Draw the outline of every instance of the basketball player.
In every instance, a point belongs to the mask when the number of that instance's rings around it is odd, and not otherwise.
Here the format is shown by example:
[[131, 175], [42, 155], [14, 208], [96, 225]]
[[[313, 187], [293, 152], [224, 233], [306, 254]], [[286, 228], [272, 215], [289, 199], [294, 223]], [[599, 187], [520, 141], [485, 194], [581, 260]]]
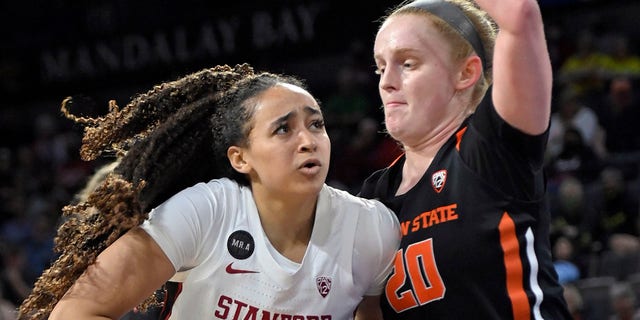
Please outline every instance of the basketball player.
[[169, 279], [174, 283], [170, 302], [165, 305], [164, 319], [350, 319], [381, 319], [379, 297], [399, 243], [399, 225], [394, 214], [379, 202], [359, 198], [325, 185], [330, 155], [330, 143], [319, 104], [297, 79], [269, 73], [255, 73], [247, 64], [232, 68], [224, 66], [203, 70], [170, 83], [165, 83], [138, 97], [121, 110], [112, 102], [110, 115], [99, 119], [73, 118], [90, 126], [85, 133], [82, 155], [90, 160], [115, 146], [121, 158], [113, 173], [81, 204], [66, 210], [74, 214], [59, 230], [57, 246], [62, 255], [37, 283], [34, 292], [21, 308], [23, 318], [40, 319], [55, 304], [50, 319], [117, 319], [140, 303]]
[[477, 0], [478, 8], [473, 2], [464, 0], [421, 0], [402, 5], [386, 17], [377, 33], [374, 46], [374, 57], [379, 75], [379, 93], [384, 106], [385, 125], [389, 134], [403, 145], [405, 154], [389, 167], [375, 173], [365, 181], [361, 196], [380, 199], [397, 213], [401, 224], [402, 240], [382, 301], [385, 319], [570, 319], [552, 263], [549, 242], [549, 213], [545, 205], [545, 183], [542, 168], [549, 122], [552, 76], [540, 11], [536, 0]]

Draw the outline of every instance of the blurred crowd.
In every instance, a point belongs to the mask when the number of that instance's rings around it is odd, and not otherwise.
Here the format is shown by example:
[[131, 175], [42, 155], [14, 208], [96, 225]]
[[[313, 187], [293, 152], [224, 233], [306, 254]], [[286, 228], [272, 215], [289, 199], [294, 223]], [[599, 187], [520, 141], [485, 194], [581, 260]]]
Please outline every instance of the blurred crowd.
[[[552, 23], [547, 33], [553, 60], [555, 79], [553, 110], [545, 166], [547, 172], [553, 254], [560, 281], [565, 287], [565, 296], [576, 319], [640, 319], [640, 135], [635, 126], [640, 124], [640, 43], [623, 31], [600, 30], [597, 34], [587, 26], [577, 35], [561, 34]], [[25, 143], [15, 146], [0, 145], [0, 255], [0, 319], [15, 319], [14, 309], [28, 294], [33, 283], [54, 257], [53, 242], [63, 207], [71, 202], [97, 168], [105, 163], [80, 161], [78, 154], [82, 132], [52, 108], [50, 113], [40, 113], [32, 121]], [[329, 183], [355, 194], [366, 176], [394, 160], [402, 152], [396, 143], [383, 134], [382, 116], [376, 92], [376, 79], [370, 67], [369, 51], [354, 47], [348, 54], [353, 58], [338, 71], [330, 89], [321, 98], [333, 147]]]
[[567, 287], [565, 293], [577, 319], [640, 319], [638, 299], [640, 295], [640, 207], [640, 132], [636, 127], [640, 118], [640, 57], [629, 36], [621, 32], [612, 32], [596, 35], [589, 28], [576, 35], [572, 51], [557, 63], [554, 101], [546, 159], [546, 165], [552, 222], [551, 227], [553, 254], [560, 281]]

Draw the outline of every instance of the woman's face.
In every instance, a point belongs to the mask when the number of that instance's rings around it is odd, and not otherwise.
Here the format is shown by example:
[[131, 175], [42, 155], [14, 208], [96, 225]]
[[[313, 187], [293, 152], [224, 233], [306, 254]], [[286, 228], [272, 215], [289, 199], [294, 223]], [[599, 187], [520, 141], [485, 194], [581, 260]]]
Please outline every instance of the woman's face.
[[324, 183], [328, 174], [330, 154], [330, 140], [325, 129], [323, 116], [315, 99], [305, 90], [297, 86], [286, 84], [280, 84], [265, 91], [257, 97], [248, 146], [242, 149], [242, 159], [247, 165], [245, 173], [249, 174], [254, 189], [259, 188], [278, 194], [317, 194]]
[[462, 111], [449, 105], [455, 93], [454, 81], [456, 74], [456, 69], [452, 59], [450, 44], [427, 17], [417, 14], [402, 14], [390, 18], [382, 25], [376, 37], [374, 47], [374, 57], [379, 75], [379, 93], [384, 107], [385, 123], [388, 132], [396, 139], [402, 142], [405, 147], [418, 144], [436, 135], [447, 123]]

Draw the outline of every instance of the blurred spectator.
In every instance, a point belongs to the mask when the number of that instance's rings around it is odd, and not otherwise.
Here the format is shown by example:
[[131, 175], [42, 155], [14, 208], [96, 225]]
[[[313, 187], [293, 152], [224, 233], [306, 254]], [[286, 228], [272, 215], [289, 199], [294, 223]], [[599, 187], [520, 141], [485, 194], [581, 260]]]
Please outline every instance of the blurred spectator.
[[48, 211], [37, 214], [28, 215], [31, 224], [28, 239], [22, 245], [26, 252], [26, 264], [22, 271], [26, 280], [30, 283], [34, 282], [44, 269], [48, 268], [50, 264], [55, 258], [55, 254], [53, 250], [54, 245], [53, 241], [55, 234], [55, 230], [57, 225], [55, 215], [58, 209], [51, 203], [44, 203], [41, 209]]
[[0, 288], [2, 288], [2, 297], [12, 304], [16, 306], [20, 305], [23, 300], [29, 295], [31, 288], [24, 277], [23, 271], [26, 265], [26, 256], [27, 252], [21, 247], [17, 245], [13, 245], [5, 243], [3, 247], [0, 248], [2, 256], [2, 266], [0, 276]]
[[0, 320], [17, 320], [17, 306], [12, 303], [6, 299], [4, 298], [3, 293], [4, 289], [3, 291], [2, 283], [0, 283]]
[[[634, 82], [627, 77], [618, 77], [611, 80], [609, 85], [607, 94], [602, 103], [594, 107], [600, 124], [606, 132], [604, 145], [608, 154], [614, 154], [636, 152], [640, 151], [640, 131], [637, 127], [640, 119], [640, 103]], [[637, 167], [637, 160], [635, 164]]]
[[585, 29], [577, 36], [576, 47], [572, 54], [567, 57], [561, 65], [558, 71], [557, 80], [565, 87], [571, 88], [581, 95], [586, 96], [599, 95], [602, 90], [603, 84], [602, 71], [609, 61], [607, 55], [600, 51], [595, 40], [593, 33], [589, 30]]
[[563, 294], [568, 307], [569, 311], [572, 316], [572, 320], [579, 320], [586, 319], [583, 316], [583, 301], [582, 296], [579, 290], [574, 285], [566, 282], [563, 286], [564, 290]]
[[637, 305], [637, 298], [631, 287], [627, 283], [621, 282], [613, 285], [610, 292], [611, 302], [614, 313], [608, 320], [640, 320], [640, 310]]
[[[609, 247], [612, 251], [622, 255], [623, 254], [629, 254], [640, 253], [640, 238], [627, 234], [615, 234], [609, 238]], [[632, 273], [640, 272], [640, 270], [637, 270]]]
[[558, 192], [551, 195], [551, 230], [550, 234], [553, 239], [558, 239], [564, 237], [570, 240], [574, 245], [573, 253], [579, 267], [586, 275], [589, 267], [589, 257], [592, 251], [592, 238], [591, 231], [594, 221], [594, 215], [591, 210], [586, 204], [585, 191], [584, 185], [576, 177], [568, 176], [563, 179], [559, 185]]
[[34, 120], [34, 141], [32, 147], [38, 162], [46, 165], [55, 167], [64, 163], [68, 160], [67, 149], [67, 141], [64, 137], [64, 132], [59, 131], [58, 118], [48, 113], [40, 113]]
[[627, 36], [621, 33], [616, 33], [611, 36], [607, 47], [609, 59], [607, 61], [603, 69], [603, 77], [606, 79], [611, 79], [622, 76], [628, 77], [634, 79], [640, 78], [640, 56], [633, 52], [629, 46], [629, 40]]
[[565, 129], [562, 143], [562, 147], [558, 155], [548, 160], [546, 167], [550, 181], [548, 183], [556, 183], [564, 177], [569, 176], [577, 177], [582, 183], [587, 184], [591, 183], [596, 180], [603, 166], [603, 162], [588, 145], [585, 145], [580, 131], [573, 127], [569, 127]]
[[567, 88], [563, 90], [558, 102], [557, 109], [551, 116], [549, 132], [549, 139], [547, 149], [547, 159], [558, 157], [563, 148], [563, 144], [567, 128], [574, 128], [580, 132], [584, 144], [593, 150], [594, 153], [599, 156], [603, 153], [603, 131], [599, 124], [597, 114], [589, 107], [585, 105], [580, 101], [578, 93], [574, 89]]
[[574, 261], [574, 249], [573, 244], [569, 239], [562, 235], [561, 237], [557, 238], [553, 247], [553, 261], [554, 267], [558, 275], [559, 282], [563, 285], [567, 283], [576, 281], [581, 278], [581, 273], [578, 267]]
[[329, 95], [323, 107], [329, 134], [331, 135], [332, 143], [339, 145], [344, 143], [348, 143], [349, 138], [357, 128], [358, 123], [361, 119], [375, 111], [368, 96], [364, 94], [364, 86], [368, 77], [364, 75], [354, 66], [350, 64], [346, 64], [340, 68], [336, 76], [336, 83], [337, 87], [333, 93]]
[[607, 167], [601, 172], [599, 182], [592, 185], [588, 192], [589, 206], [595, 210], [597, 217], [597, 221], [594, 231], [595, 240], [599, 240], [604, 244], [608, 243], [610, 236], [614, 234], [626, 234], [638, 237], [639, 232], [638, 228], [639, 202], [638, 195], [631, 192], [626, 183], [622, 173], [619, 169], [612, 167]]
[[341, 182], [346, 190], [353, 194], [357, 194], [361, 185], [365, 178], [374, 171], [385, 167], [389, 165], [401, 154], [401, 147], [387, 135], [381, 135], [378, 121], [369, 117], [365, 117], [358, 122], [357, 131], [346, 142], [342, 149], [332, 153], [332, 167], [329, 180]]
[[614, 234], [609, 237], [608, 250], [607, 250], [601, 254], [601, 261], [598, 273], [599, 276], [609, 276], [621, 281], [626, 281], [632, 275], [640, 272], [640, 240], [634, 236], [626, 234]]
[[[13, 162], [13, 152], [8, 148], [0, 147], [0, 201], [4, 201], [11, 197], [10, 191], [13, 186], [13, 176], [14, 178], [13, 169], [14, 171]], [[7, 213], [1, 205], [0, 208], [0, 223], [4, 221]]]

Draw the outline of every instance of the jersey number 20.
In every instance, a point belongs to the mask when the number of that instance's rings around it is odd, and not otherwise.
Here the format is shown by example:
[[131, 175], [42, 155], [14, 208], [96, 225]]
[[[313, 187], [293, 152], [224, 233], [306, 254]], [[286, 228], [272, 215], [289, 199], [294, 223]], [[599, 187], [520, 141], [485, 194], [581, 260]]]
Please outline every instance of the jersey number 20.
[[[432, 239], [428, 239], [423, 241], [409, 245], [404, 252], [401, 248], [396, 254], [394, 264], [394, 270], [386, 285], [386, 295], [389, 303], [396, 312], [400, 312], [443, 298], [446, 290], [443, 282], [435, 262]], [[410, 283], [411, 290], [406, 290], [398, 293], [408, 280]]]

